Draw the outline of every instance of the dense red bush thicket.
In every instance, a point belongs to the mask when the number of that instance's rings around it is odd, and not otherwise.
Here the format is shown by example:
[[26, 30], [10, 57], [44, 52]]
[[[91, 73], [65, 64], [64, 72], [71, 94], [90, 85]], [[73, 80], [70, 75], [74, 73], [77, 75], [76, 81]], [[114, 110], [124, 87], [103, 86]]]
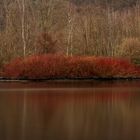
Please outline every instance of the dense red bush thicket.
[[24, 58], [19, 58], [12, 61], [8, 64], [5, 65], [4, 68], [3, 72], [5, 77], [10, 78], [21, 78], [34, 79], [63, 78], [81, 78], [108, 77], [136, 77], [140, 76], [140, 68], [137, 67], [129, 61], [127, 60], [117, 58], [101, 57], [79, 57], [77, 56], [69, 57], [58, 55], [40, 55], [38, 56], [32, 56], [22, 59]]

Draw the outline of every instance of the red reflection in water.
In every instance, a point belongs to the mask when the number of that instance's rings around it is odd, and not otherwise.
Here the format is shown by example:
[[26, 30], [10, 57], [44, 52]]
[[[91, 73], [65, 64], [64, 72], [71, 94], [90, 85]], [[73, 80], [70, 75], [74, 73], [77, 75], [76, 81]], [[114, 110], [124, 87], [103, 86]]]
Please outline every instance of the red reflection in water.
[[92, 90], [91, 88], [90, 90], [88, 89], [83, 91], [79, 89], [80, 90], [73, 91], [75, 90], [64, 90], [63, 92], [63, 89], [58, 91], [40, 91], [40, 92], [38, 91], [34, 93], [34, 91], [31, 91], [29, 94], [24, 92], [20, 94], [20, 92], [7, 95], [7, 99], [8, 101], [14, 103], [12, 104], [16, 104], [17, 101], [22, 101], [25, 95], [26, 99], [26, 100], [30, 105], [30, 103], [36, 105], [40, 104], [43, 107], [47, 107], [52, 109], [58, 108], [56, 107], [64, 105], [67, 103], [74, 102], [78, 103], [79, 102], [84, 102], [86, 101], [93, 104], [97, 102], [106, 103], [111, 103], [114, 101], [127, 101], [131, 98], [135, 98], [135, 94], [130, 91], [128, 91], [125, 89], [119, 90], [116, 88], [111, 90], [101, 89], [97, 90], [97, 89]]
[[112, 86], [106, 87], [97, 88], [91, 87], [84, 87], [86, 88], [80, 86], [80, 88], [53, 88], [42, 90], [42, 86], [39, 90], [34, 89], [30, 90], [26, 89], [20, 90], [8, 91], [1, 92], [0, 97], [0, 138], [9, 140], [10, 139], [18, 140], [20, 139], [31, 140], [31, 138], [35, 140], [53, 140], [95, 140], [101, 140], [105, 139], [110, 140], [125, 140], [123, 139], [132, 140], [140, 140], [140, 134], [139, 132], [140, 128], [140, 112], [139, 114], [140, 106], [140, 88], [113, 87]]

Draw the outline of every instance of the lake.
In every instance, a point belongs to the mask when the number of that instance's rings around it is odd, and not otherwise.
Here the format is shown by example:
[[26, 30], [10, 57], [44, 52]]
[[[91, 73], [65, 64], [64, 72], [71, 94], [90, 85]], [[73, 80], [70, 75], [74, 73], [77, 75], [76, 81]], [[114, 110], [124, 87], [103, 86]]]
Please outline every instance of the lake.
[[0, 139], [3, 140], [140, 140], [140, 81], [47, 81], [45, 82], [1, 82], [0, 85]]

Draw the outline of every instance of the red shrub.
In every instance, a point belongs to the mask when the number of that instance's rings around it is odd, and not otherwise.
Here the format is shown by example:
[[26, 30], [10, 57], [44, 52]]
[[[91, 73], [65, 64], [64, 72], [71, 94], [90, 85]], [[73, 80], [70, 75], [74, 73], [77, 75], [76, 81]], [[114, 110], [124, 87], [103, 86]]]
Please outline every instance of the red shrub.
[[3, 75], [7, 77], [14, 78], [21, 77], [22, 75], [22, 73], [24, 69], [24, 64], [23, 59], [19, 58], [15, 59], [11, 62], [12, 63], [7, 64], [4, 66], [4, 70]]
[[123, 59], [116, 58], [112, 58], [106, 57], [107, 58], [101, 57], [97, 58], [96, 57], [95, 65], [96, 73], [97, 71], [96, 75], [102, 77], [127, 77], [136, 76], [137, 72], [135, 66], [133, 64], [132, 65], [130, 61]]
[[133, 77], [140, 76], [140, 68], [137, 67], [127, 60], [117, 59], [119, 58], [99, 57], [77, 57], [79, 56], [72, 57], [68, 57], [60, 55], [41, 55], [37, 56], [31, 56], [24, 59], [19, 59], [19, 58], [4, 66], [4, 76], [12, 78], [42, 79], [51, 78], [84, 78], [103, 77]]
[[71, 57], [69, 58], [68, 59], [68, 63], [67, 70], [66, 75], [67, 73], [67, 77], [73, 78], [77, 77], [76, 78], [84, 77], [82, 78], [91, 77], [95, 76], [94, 67], [93, 69], [94, 65], [94, 61], [91, 61], [92, 59], [91, 60], [85, 57], [86, 58], [82, 57]]

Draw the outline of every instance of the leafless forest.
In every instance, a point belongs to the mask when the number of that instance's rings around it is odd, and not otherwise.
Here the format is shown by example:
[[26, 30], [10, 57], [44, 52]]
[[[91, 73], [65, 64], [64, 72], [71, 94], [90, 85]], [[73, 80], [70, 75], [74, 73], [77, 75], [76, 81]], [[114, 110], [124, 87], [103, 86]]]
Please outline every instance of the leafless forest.
[[113, 57], [124, 56], [132, 58], [136, 58], [140, 56], [140, 0], [70, 0], [5, 0], [1, 0], [0, 3], [0, 65], [4, 64], [14, 58], [19, 57], [24, 57], [35, 54], [60, 53], [64, 54], [68, 56], [109, 56]]

